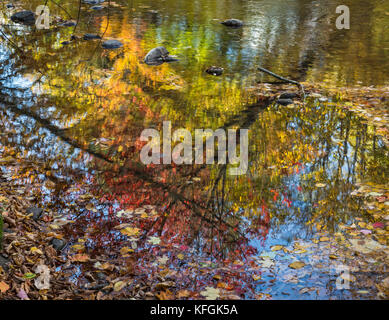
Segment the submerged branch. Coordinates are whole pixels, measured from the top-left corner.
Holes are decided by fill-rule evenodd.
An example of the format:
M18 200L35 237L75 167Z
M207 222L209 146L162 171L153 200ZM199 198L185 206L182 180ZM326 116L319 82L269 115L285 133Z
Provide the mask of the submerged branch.
M302 93L303 99L304 101L305 97L305 93L303 85L299 82L285 78L270 71L264 68L260 67L258 67L258 71L259 70L272 76L284 82L294 84L298 86Z

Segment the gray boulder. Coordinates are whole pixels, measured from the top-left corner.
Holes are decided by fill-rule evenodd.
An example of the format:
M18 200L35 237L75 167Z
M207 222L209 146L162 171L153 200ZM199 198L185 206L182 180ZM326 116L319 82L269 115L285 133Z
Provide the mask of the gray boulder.
M166 62L171 62L178 61L178 59L174 58L175 57L169 55L169 53L165 47L161 46L150 50L144 59L144 62L148 65L153 65L155 66L160 65Z

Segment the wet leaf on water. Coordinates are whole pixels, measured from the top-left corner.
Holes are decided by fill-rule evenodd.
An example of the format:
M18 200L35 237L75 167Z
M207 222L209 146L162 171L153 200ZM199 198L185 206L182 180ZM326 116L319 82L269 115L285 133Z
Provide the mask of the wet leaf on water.
M252 275L253 280L256 281L260 280L261 278L261 276L259 275L254 275L256 274Z
M284 248L284 246L280 245L274 245L276 246L272 246L271 249L273 251L278 251Z
M300 261L295 261L297 262L294 262L290 264L289 263L289 267L295 269L299 269L303 268L306 264L305 263Z
M318 188L322 188L326 187L326 184L322 183L317 183L314 185Z

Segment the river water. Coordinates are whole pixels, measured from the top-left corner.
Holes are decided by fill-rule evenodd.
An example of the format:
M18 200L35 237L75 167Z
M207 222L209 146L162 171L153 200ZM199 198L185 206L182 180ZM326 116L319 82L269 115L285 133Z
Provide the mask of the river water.
M340 226L348 226L359 221L371 222L371 214L362 199L351 195L362 183L381 188L389 180L388 151L375 129L359 116L344 108L341 100L330 96L310 95L306 100L286 107L269 102L266 97L273 86L260 84L276 80L256 70L261 66L288 78L335 87L388 85L389 37L387 30L389 6L388 1L342 1L351 8L351 30L338 30L335 25L337 1L275 0L256 0L104 1L101 11L82 4L77 26L39 30L10 22L9 15L23 8L33 10L43 1L15 1L16 8L8 9L1 3L2 40L0 44L1 148L36 165L34 169L24 168L17 178L24 183L33 183L32 193L36 202L57 214L71 217L75 222L66 232L70 242L85 238L90 253L114 256L127 240L111 228L115 221L132 222L135 214L138 227L149 229L147 236L159 237L165 246L162 252L172 259L172 248L182 250L188 258L198 257L214 263L230 259L237 269L248 261L259 261L260 281L249 273L237 276L241 294L246 297L300 299L365 297L354 290L335 290L336 270L330 255L336 252L334 244L316 240L326 235L332 239L341 231ZM189 130L226 128L249 129L248 170L243 176L228 175L229 165L158 165L146 167L140 162L140 132L147 127L162 131L162 121L171 121L173 131L181 127ZM60 7L48 1L54 26L60 20L78 20L78 1L62 1ZM155 66L144 65L143 59L149 50L162 45L179 61ZM99 34L104 40L115 39L123 42L123 47L115 50L103 50L100 40L82 41L84 33ZM219 24L226 18L237 18L245 22L242 28L232 29ZM221 77L209 75L204 70L213 65L225 68ZM137 246L148 259L155 251L145 243ZM304 261L306 267L297 270L287 267L295 260ZM122 209L137 212L124 217L116 214ZM80 38L64 45L73 33ZM154 224L154 212L161 214ZM312 245L316 247L305 252L300 251ZM180 270L176 262L169 268ZM283 90L294 90L293 86L285 86Z

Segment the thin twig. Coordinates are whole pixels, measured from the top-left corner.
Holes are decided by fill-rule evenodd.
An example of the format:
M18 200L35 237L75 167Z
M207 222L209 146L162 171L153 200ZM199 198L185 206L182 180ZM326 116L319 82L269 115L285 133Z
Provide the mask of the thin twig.
M302 92L303 100L305 100L305 93L304 88L302 84L296 81L285 78L270 71L264 68L260 67L258 67L259 70L272 76L278 79L287 83L289 83L297 85Z

